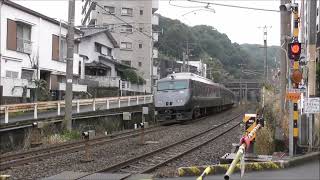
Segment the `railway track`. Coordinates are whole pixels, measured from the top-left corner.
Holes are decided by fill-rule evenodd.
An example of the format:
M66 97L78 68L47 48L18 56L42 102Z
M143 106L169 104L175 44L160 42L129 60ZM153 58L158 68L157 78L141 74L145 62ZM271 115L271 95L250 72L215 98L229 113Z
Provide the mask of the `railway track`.
M89 176L96 173L111 172L129 173L128 177L134 174L149 173L155 170L155 169L164 165L204 145L215 140L238 126L242 121L236 121L243 113L237 115L220 124L198 133L195 135L186 138L182 140L157 149L155 150L127 160L111 166L105 167L94 172L89 173L83 176L78 178L79 179Z
M38 149L36 149L24 152L12 154L6 154L0 156L0 170L2 170L16 166L25 164L50 157L67 153L75 152L79 151L84 150L86 140L81 140L73 142L69 143L66 143L54 146ZM119 140L120 140L141 135L141 130L133 130L109 135L95 138L89 141L90 146L95 146L113 142ZM144 132L145 134L166 129L166 127L160 126L152 126L154 127L145 128Z

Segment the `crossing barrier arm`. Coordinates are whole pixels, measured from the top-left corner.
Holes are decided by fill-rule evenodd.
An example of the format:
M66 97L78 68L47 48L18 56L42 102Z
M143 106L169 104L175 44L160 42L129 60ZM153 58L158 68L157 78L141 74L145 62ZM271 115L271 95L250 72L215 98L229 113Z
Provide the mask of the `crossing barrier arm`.
M224 177L225 180L228 180L230 176L233 172L237 164L242 157L243 159L243 156L246 150L249 147L252 140L252 138L260 127L262 125L258 124L257 125L247 136L242 137L240 141L241 145L238 150L236 156L229 167Z
M259 122L253 129L250 133L242 137L240 141L240 145L239 150L238 150L234 159L230 165L224 177L225 180L228 180L230 176L233 172L237 164L242 157L243 159L243 156L245 152L248 148L254 136L257 131L261 126L261 125ZM198 180L202 180L209 174L210 174L213 169L212 169L209 165L197 179Z

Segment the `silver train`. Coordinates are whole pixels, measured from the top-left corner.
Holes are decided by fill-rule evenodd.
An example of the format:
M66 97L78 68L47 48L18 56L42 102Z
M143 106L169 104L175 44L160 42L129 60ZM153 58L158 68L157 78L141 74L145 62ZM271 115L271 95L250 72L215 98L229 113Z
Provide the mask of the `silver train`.
M188 120L202 116L206 114L210 111L221 111L232 107L234 103L235 99L235 95L230 90L226 88L222 85L216 83L206 78L190 73L177 73L169 75L165 78L158 80L157 85L157 91L154 98L155 108L157 112L156 117L157 121L183 121Z

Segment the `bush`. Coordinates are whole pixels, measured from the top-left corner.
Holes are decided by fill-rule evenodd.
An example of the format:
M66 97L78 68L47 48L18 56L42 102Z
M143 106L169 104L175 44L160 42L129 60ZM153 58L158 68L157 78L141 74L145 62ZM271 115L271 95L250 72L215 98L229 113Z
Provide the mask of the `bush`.
M132 83L141 85L146 83L146 81L133 70L131 69L127 69L123 70L120 74L120 77L123 79L128 81Z

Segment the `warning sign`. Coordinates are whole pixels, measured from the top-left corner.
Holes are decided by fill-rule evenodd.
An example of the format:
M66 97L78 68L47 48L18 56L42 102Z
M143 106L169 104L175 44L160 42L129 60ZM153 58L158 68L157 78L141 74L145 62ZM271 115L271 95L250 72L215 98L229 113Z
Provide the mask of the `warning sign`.
M286 94L286 98L292 101L296 100L296 101L300 99L300 93L293 92L289 92Z
M304 113L320 113L320 98L307 98L305 99L304 100Z

